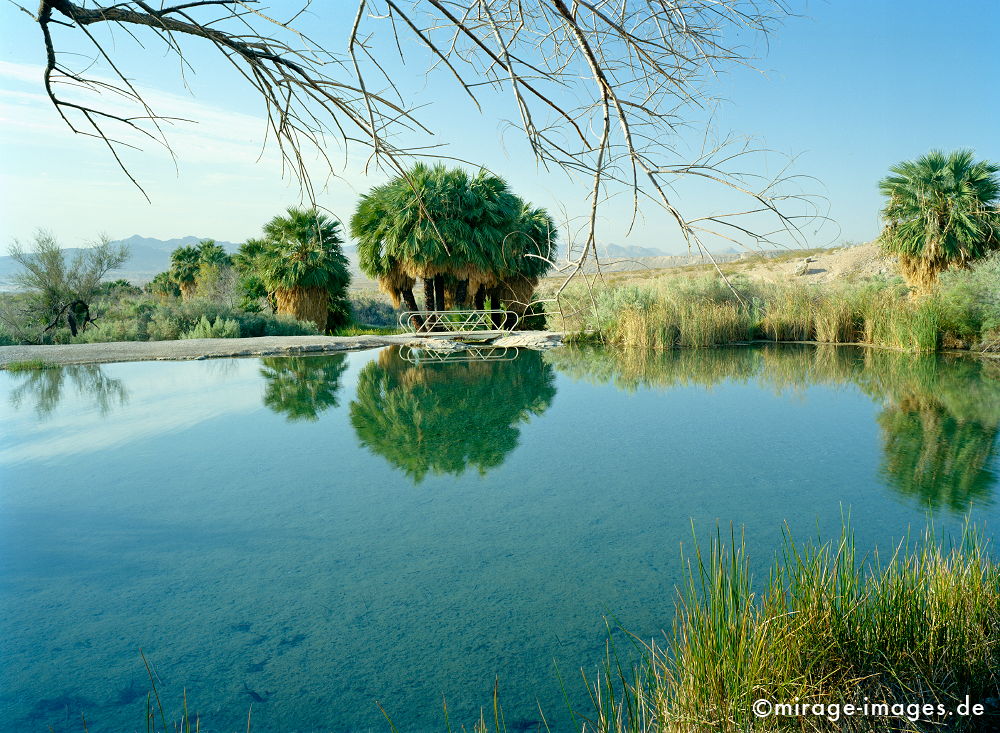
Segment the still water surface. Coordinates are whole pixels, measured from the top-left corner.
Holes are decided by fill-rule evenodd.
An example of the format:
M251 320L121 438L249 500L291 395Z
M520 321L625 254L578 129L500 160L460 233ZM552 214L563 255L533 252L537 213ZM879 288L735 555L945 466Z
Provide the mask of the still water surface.
M20 374L0 373L0 408L5 416L0 453L0 720L8 731L81 731L80 712L86 712L90 731L142 730L147 682L140 647L154 665L165 700L176 710L184 687L207 732L245 730L248 707L260 731L387 730L377 699L402 730L443 730L441 700L446 698L453 724L470 724L490 698L497 675L508 724L529 730L540 706L557 729L563 709L553 659L576 690L579 667L593 668L604 650L606 615L645 639L670 628L681 547L720 528L741 527L762 573L786 526L798 537L835 534L849 512L861 551L888 546L924 524L929 511L941 531L954 530L968 511L992 536L997 524L999 387L997 369L977 362L846 349L776 347L642 354L580 349L492 354L497 361L425 363L426 355L398 349L331 356L71 367Z

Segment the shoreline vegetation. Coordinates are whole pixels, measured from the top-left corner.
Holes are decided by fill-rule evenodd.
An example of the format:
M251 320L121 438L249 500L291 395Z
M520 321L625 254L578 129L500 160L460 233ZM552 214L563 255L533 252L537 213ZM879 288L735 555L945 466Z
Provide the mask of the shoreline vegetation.
M716 276L689 277L663 276L654 279L612 287L576 285L566 290L563 318L550 312L550 322L566 321L563 329L574 333L577 342L595 341L618 347L657 350L722 346L758 341L864 345L913 352L961 349L986 353L1000 352L1000 254L995 254L966 269L944 272L933 292L914 296L898 277L821 285L756 282L738 274L724 280Z
M553 681L562 687L568 705L561 711L539 711L537 721L507 721L503 710L501 678L478 721L450 721L446 701L440 729L496 733L558 730L561 718L571 720L574 730L596 733L628 733L700 731L870 731L993 731L1000 718L1000 566L991 559L984 532L967 521L959 537L940 537L930 524L921 534L903 539L891 552L859 557L848 518L837 540L798 542L787 532L765 578L754 577L744 538L734 530L717 530L707 546L694 535L692 553L681 559L684 568L675 603L675 621L660 642L646 642L609 623L606 653L594 671L580 669L586 687L584 709L572 707L565 675L557 668ZM155 688L155 674L144 657L152 684L144 707L147 733L198 730L202 722L184 691L177 714L164 712L164 692ZM373 702L386 718L388 731L407 730L394 720L391 702ZM758 716L754 704L765 699L770 715ZM248 712L247 730L253 730L252 709ZM857 705L857 713L846 713L846 705Z

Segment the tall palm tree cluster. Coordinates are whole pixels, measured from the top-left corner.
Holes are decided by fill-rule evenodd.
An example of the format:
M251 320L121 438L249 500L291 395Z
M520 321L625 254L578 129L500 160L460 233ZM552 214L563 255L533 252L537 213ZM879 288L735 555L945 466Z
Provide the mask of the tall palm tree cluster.
M419 279L423 284L425 310L441 310L473 306L480 310L488 297L494 309L502 303L508 308L522 313L529 303L539 279L551 266L556 247L556 229L545 209L536 208L510 192L506 181L483 170L473 175L461 169L418 164L405 174L371 190L361 201L351 222L351 233L357 240L361 271L376 280L398 308L403 302L409 310L419 310L412 290Z
M880 182L879 187L887 202L882 212L886 224L880 238L883 249L898 256L903 274L920 291L929 290L937 280L938 273L950 267L962 267L1000 246L1000 181L997 177L1000 166L986 161L975 161L972 150L960 150L947 154L935 150L913 161L902 162L890 168L891 174Z

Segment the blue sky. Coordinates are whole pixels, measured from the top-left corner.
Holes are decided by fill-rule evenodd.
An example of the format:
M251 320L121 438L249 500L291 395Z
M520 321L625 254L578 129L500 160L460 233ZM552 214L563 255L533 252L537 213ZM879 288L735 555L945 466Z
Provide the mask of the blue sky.
M979 157L1000 161L1000 104L995 89L1000 60L994 49L1000 25L1000 1L980 0L946 3L924 0L815 2L792 4L798 14L777 30L758 66L764 73L739 68L719 78L713 90L726 100L715 116L719 129L757 137L773 150L795 157L793 172L814 178L804 188L825 195L833 225L805 231L813 245L872 239L879 230L877 181L891 164L939 148L973 147ZM191 234L238 242L257 233L268 218L299 199L297 184L284 177L274 150L260 151L263 138L263 113L252 92L218 61L213 50L194 40L188 49L197 71L186 90L180 81L177 62L152 46L144 52L124 37L115 38L116 52L159 111L199 119L199 125L178 125L169 133L178 155L178 169L163 151L150 150L129 159L153 201L149 205L122 175L99 143L71 135L42 96L40 77L43 50L39 31L27 15L5 2L0 13L0 237L27 239L38 226L53 230L67 246L77 246L103 232L116 239L136 233L163 239ZM452 155L481 163L507 178L515 191L558 214L578 215L586 210L587 182L540 171L516 133L502 131L500 98L479 114L444 76L422 78L426 57L411 49L407 64L392 63L393 73L424 107L422 114ZM598 230L601 241L681 251L684 245L663 214L649 207L626 239L629 206L616 199L604 208ZM358 195L385 178L362 173L362 158L352 156L318 199L340 217L349 218ZM304 21L309 31L334 50L343 45L350 14L340 2L318 4ZM676 192L680 209L697 213L716 204L706 187L681 184ZM278 9L295 3L273 2Z

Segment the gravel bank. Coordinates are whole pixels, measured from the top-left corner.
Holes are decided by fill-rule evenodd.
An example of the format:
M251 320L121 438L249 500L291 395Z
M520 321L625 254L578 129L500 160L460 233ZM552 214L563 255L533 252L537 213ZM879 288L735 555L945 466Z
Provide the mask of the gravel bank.
M296 336L231 339L197 339L145 342L120 342L40 346L32 345L0 346L0 368L12 362L39 360L55 364L74 364L158 360L192 360L216 358L294 355L372 349L392 345L404 345L427 347L441 344L442 338L415 337L411 335L393 335L389 336ZM524 332L516 334L517 344L503 344L525 348L548 348L561 342L562 334L550 332Z

